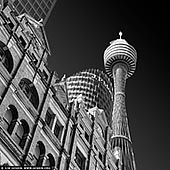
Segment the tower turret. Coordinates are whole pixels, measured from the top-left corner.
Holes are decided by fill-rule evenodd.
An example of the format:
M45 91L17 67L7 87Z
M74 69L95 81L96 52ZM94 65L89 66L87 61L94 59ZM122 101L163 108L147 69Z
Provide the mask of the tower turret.
M122 39L122 32L119 33L120 37L120 38L111 42L110 41L110 46L105 50L104 55L104 65L107 73L114 81L114 105L112 117L112 130L113 132L111 141L112 147L118 162L118 165L119 169L126 170L135 170L135 164L132 146L128 124L127 114L126 110L125 101L125 89L126 79L131 76L134 72L136 67L137 54L135 49L129 44L128 44L126 40Z

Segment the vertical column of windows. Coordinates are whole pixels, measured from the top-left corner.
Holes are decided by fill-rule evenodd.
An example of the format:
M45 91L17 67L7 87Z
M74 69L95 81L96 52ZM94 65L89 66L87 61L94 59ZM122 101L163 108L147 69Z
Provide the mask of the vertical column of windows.
M77 165L81 170L85 170L85 166L86 160L85 156L84 156L78 147L76 149L75 157L75 161Z
M64 127L59 120L51 110L50 107L47 111L45 118L45 121L48 126L54 134L58 139L60 142L61 140L61 139L63 132Z

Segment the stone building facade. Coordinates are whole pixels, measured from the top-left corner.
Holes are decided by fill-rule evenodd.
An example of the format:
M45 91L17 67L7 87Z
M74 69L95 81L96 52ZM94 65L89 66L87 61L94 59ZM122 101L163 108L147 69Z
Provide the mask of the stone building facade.
M99 108L95 106L91 108L86 108L84 99L82 95L78 95L71 101L68 100L67 79L60 80L54 71L50 71L47 65L47 59L50 54L48 43L44 29L42 24L26 14L16 16L15 12L11 6L6 6L0 13L0 166L50 166L57 170L114 170L118 169L118 161L111 149L110 139L112 132L111 126L109 126L104 109Z

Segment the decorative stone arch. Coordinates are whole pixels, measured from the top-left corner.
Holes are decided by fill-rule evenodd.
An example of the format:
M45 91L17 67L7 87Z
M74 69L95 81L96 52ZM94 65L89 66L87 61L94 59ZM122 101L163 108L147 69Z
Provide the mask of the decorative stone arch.
M26 120L22 119L21 121L20 119L20 123L15 134L16 135L15 139L17 144L18 144L23 150L26 143L27 139L27 138L29 134L30 130L29 126Z
M42 141L38 141L35 148L34 155L33 156L35 160L34 163L35 166L42 166L44 158L46 151L45 146Z
M13 58L10 51L9 50L7 46L8 45L5 45L1 40L0 43L0 61L9 73L9 75L12 71L14 66Z
M36 110L38 108L39 104L39 96L37 90L34 85L30 80L26 78L22 78L20 82L19 81L19 86L24 93L27 97L31 103L32 103Z
M9 105L7 108L3 118L4 122L4 127L10 135L11 135L13 131L17 121L18 117L18 112L15 106L13 105Z
M45 163L45 166L55 167L55 161L54 156L50 153L48 153L47 156Z

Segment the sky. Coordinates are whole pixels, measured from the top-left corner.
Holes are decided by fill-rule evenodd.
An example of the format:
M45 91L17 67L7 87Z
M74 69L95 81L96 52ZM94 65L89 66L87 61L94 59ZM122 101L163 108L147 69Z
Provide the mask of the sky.
M138 57L136 70L134 75L127 80L126 89L126 105L134 151L135 155L137 170L152 170L169 169L168 163L169 159L169 146L170 142L169 135L169 94L168 89L169 85L168 76L169 67L168 58L169 54L166 52L168 48L168 13L167 4L157 1L153 2L149 1L139 1L133 2L109 0L102 1L92 0L58 0L45 27L52 55L48 59L48 64L51 69L56 71L61 78L65 73L68 77L78 71L88 68L97 68L104 71L103 58L103 53L111 41L119 38L119 31L123 31L123 38L137 50Z

